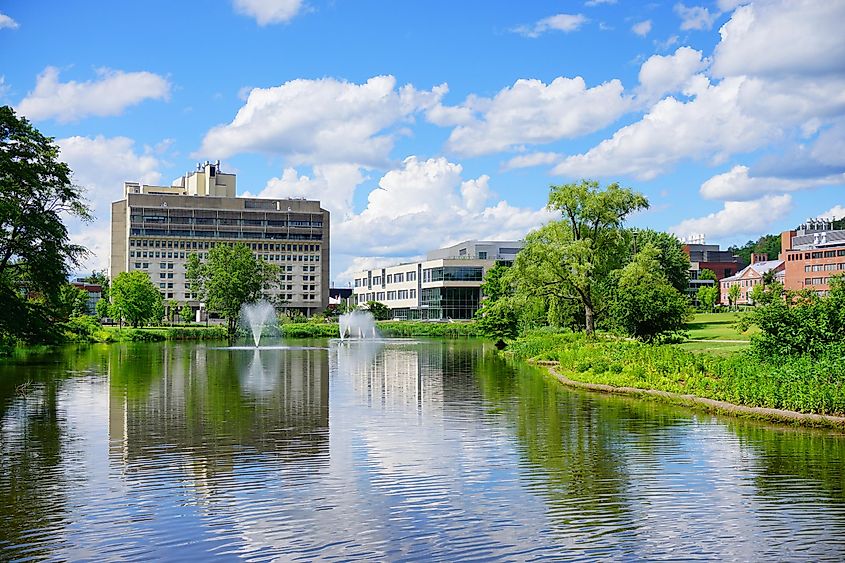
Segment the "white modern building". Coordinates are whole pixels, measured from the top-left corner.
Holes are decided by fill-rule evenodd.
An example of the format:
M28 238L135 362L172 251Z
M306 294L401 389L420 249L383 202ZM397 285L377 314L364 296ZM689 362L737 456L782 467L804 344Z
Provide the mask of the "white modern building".
M236 197L236 175L221 172L219 162L198 164L196 170L177 179L169 186L155 186L124 182L124 198L112 203L110 271L111 278L124 271L143 271L157 284L164 299L191 306L195 311L200 305L197 294L184 275L187 257L194 252L202 259L207 259L209 250L218 245L245 244L255 255L281 268L281 285L267 291L280 308L296 310L308 315L324 310L328 306L329 272L329 212L320 207L320 202L301 198L265 199Z
M423 261L405 263L359 272L354 275L353 292L353 303L360 305L372 301L382 302L390 309L392 318L430 320L471 319L479 307L482 297L481 286L486 272L498 263L510 265L524 245L523 241L483 241L472 240L429 252Z

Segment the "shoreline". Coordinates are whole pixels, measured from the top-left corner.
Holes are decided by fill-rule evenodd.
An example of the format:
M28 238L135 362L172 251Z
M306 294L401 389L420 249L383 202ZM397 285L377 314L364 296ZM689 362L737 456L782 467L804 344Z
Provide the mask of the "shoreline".
M629 387L619 387L606 384L592 383L573 380L561 373L558 362L528 360L529 363L543 368L563 386L608 394L624 395L657 400L668 403L704 410L708 412L780 423L790 425L796 425L845 431L845 416L840 416L808 413L763 407L746 406L688 394L682 394L652 389Z

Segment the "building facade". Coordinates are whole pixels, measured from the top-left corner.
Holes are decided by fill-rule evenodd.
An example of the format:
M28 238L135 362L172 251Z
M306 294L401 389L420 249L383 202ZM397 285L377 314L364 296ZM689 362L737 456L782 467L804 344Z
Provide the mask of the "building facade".
M739 286L740 292L735 305L752 305L751 293L755 286L763 284L763 276L769 272L773 272L777 282L784 283L784 276L785 264L783 260L768 260L767 254L752 254L752 263L748 266L733 276L727 277L720 280L720 304L725 305L730 305L729 291L732 286Z
M236 178L234 174L221 173L219 162L198 165L197 170L175 180L171 186L154 186L124 182L124 199L111 203L111 247L109 273L111 278L124 271L144 271L159 288L164 299L188 304L195 310L201 306L197 294L185 277L186 257L195 252L202 259L208 258L208 251L218 245L241 243L250 248L254 254L281 269L281 286L269 290L270 297L282 309L294 309L308 315L324 310L328 304L329 270L329 212L320 207L320 202L301 199L264 199L236 197Z
M744 264L741 258L728 251L720 249L719 245L705 244L701 235L701 243L684 244L682 250L690 259L689 284L687 292L694 304L698 305L697 298L697 292L700 287L716 284L719 288L719 280L732 276L742 269ZM701 278L702 270L711 270L715 275L717 282Z
M785 263L785 288L791 290L802 290L807 289L821 295L826 295L830 288L829 284L831 276L845 274L845 230L834 230L831 221L824 219L807 221L795 230L783 232L781 236L782 257Z
M511 264L525 243L521 241L466 241L459 244L429 252L424 260L358 272L354 275L353 304L361 305L369 301L379 301L390 309L392 318L430 320L471 319L479 308L482 297L481 287L486 272L498 263Z

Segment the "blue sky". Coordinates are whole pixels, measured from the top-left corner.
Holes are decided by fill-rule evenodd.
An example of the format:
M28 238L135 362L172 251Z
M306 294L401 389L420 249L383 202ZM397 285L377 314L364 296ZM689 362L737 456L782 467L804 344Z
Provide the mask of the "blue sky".
M121 198L122 180L167 184L202 160L222 160L224 171L237 172L239 195L317 197L332 213L332 278L343 284L353 269L423 254L426 250L468 238L518 238L552 217L544 208L549 184L588 178L621 183L647 194L652 208L632 218L630 223L684 234L705 233L709 242L730 244L791 228L809 216L845 213L845 9L845 2L799 0L652 2L597 0L590 2L409 2L242 0L209 2L69 3L32 1L0 3L0 98L57 140L99 218L90 225L71 224L73 237L95 251L86 267L107 267L109 202Z

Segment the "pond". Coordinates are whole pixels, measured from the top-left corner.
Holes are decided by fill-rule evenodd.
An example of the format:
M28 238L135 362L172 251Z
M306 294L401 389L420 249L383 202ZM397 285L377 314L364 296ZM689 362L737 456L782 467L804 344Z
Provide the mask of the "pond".
M65 349L0 365L0 559L106 560L111 559L334 559L427 560L638 559L841 560L845 555L845 441L841 435L717 417L655 403L565 389L533 367L504 361L489 344L470 341L346 341L284 341L268 349L228 349L202 344L117 344Z

